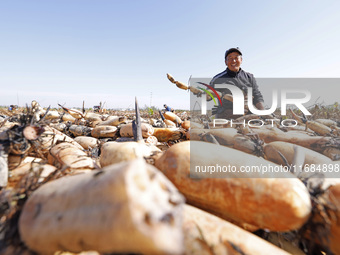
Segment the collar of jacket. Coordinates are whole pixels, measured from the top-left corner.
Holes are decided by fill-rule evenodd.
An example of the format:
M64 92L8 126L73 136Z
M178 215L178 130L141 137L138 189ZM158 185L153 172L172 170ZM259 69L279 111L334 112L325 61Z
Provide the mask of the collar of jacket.
M237 75L242 69L240 68L238 72L231 71L228 67L227 70L227 72L228 76L232 77L236 77Z

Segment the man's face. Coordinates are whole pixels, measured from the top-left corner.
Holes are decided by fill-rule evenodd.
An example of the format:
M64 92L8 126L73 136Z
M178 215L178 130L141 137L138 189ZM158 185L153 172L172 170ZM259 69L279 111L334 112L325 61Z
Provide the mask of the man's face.
M237 52L233 52L229 54L228 55L225 61L226 64L230 71L238 72L240 68L242 61L242 56Z

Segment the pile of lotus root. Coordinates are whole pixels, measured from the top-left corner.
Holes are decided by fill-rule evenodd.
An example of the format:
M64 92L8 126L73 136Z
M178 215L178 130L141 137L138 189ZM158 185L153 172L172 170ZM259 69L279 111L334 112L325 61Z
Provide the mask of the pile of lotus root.
M336 119L305 120L294 114L300 125L293 128L274 126L253 127L220 125L215 127L192 117L187 113L160 112L151 116L140 112L136 101L136 112L121 112L117 115L70 109L63 106L58 110L44 109L35 101L24 109L0 112L0 254L153 254L245 254L250 255L277 254L340 254L340 182L335 172L330 176L303 171L307 167L326 167L339 170L340 143L338 123ZM232 165L237 171L243 166L285 166L292 171L276 173L229 173L209 178L208 174L190 173L190 164ZM255 118L247 115L241 118Z

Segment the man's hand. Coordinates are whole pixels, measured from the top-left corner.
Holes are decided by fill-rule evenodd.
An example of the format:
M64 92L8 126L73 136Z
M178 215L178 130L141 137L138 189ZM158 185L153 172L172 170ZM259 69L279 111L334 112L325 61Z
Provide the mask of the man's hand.
M211 101L212 99L212 97L208 94L206 94L206 99L207 101ZM220 97L221 98L222 97L222 93L220 91L216 91L217 93ZM213 95L215 93L211 90L206 90L209 92Z

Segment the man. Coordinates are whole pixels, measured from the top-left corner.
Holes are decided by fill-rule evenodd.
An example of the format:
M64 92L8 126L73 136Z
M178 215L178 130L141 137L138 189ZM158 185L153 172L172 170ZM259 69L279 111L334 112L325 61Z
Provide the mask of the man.
M165 104L164 105L165 111L175 112L173 111L175 110Z
M253 89L253 104L257 109L262 110L264 109L264 104L263 97L259 89L255 79L253 75L241 69L242 59L242 54L239 48L229 48L225 54L225 62L227 69L213 77L210 84L213 88L217 84L231 84L236 86L242 90L246 97L249 86ZM232 102L226 99L222 99L222 106L218 106L214 113L216 114L216 118L222 118L226 119L240 117L238 116L233 116L232 106L233 108ZM215 89L221 92L223 97L226 94L232 94L228 89Z

